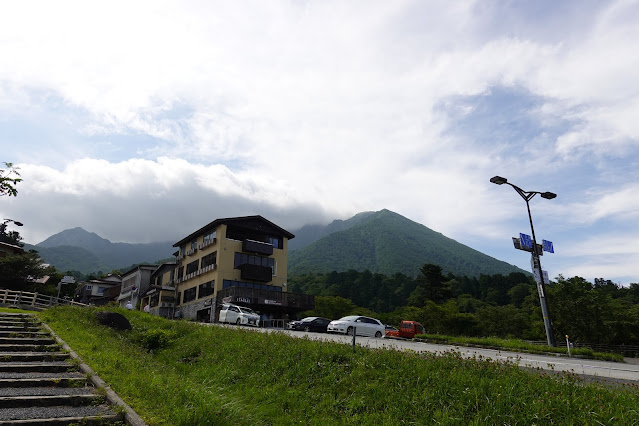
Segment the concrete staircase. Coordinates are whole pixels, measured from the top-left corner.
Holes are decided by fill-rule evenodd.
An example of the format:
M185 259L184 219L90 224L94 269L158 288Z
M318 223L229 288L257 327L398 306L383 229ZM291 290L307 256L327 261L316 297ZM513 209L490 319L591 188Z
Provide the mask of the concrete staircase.
M13 425L91 425L126 424L125 419L121 412L116 413L107 401L106 390L96 388L79 369L79 360L71 359L69 351L64 351L51 334L45 330L33 314L0 313L0 426Z

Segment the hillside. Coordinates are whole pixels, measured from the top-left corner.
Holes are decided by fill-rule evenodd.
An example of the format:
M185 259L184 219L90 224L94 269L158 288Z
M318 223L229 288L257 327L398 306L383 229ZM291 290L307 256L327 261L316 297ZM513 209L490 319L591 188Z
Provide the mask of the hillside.
M512 272L524 272L519 268L486 255L389 210L381 210L358 218L357 222L343 230L328 234L305 247L289 252L289 275L309 273L324 273L353 269L361 271L365 270L390 275L399 272L411 276L417 276L420 267L427 263L439 264L445 273L449 272L459 276L472 276L501 274L506 275Z
M132 264L141 263L152 263L158 260L171 257L174 250L171 242L165 242L142 244L114 243L95 234L78 227L60 232L35 245L26 247L35 249L46 262L53 265L60 271L75 270L84 273L95 272L101 270L105 272L125 267Z
M370 216L375 214L375 212L363 212L357 214L351 218L346 220L335 220L327 225L306 225L299 229L294 231L295 238L289 241L288 250L295 250L300 249L309 245L323 237L335 232L346 230L361 223L370 217Z

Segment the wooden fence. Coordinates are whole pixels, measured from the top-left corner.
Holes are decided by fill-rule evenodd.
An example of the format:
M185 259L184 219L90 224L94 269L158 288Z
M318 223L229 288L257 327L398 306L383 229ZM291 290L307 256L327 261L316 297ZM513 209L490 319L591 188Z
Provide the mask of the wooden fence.
M88 305L80 303L67 299L63 299L53 296L30 292L9 290L5 289L0 289L0 306L3 307L10 306L23 309L42 310L52 306L67 305L86 307Z

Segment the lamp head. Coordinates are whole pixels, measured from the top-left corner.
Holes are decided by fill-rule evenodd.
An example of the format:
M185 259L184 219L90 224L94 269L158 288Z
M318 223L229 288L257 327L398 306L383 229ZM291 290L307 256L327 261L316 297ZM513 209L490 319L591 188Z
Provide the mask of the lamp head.
M549 192L545 192L540 194L541 197L547 199L551 199L556 198L557 195L555 193Z
M490 179L490 182L499 185L503 185L501 184L507 183L507 179L499 176L495 176Z
M12 222L17 226L23 226L23 223L16 221Z

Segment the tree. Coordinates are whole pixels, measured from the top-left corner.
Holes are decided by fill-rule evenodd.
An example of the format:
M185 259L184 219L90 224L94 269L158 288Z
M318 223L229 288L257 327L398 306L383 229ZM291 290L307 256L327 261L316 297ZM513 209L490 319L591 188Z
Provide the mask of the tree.
M424 306L426 301L430 300L436 303L440 303L448 299L451 293L450 288L450 282L446 281L442 273L442 268L438 265L430 264L426 264L420 269L420 273L416 280L418 284L416 288L409 297L408 302L410 305L419 307Z
M16 167L14 167L12 163L4 162L5 168L0 170L0 196L17 196L17 192L16 185L22 181Z
M34 280L44 277L46 275L51 275L55 273L55 269L50 266L45 266L42 259L38 255L36 251L32 250L27 253L11 255L0 257L0 288L23 291L32 291L36 290L36 284Z

